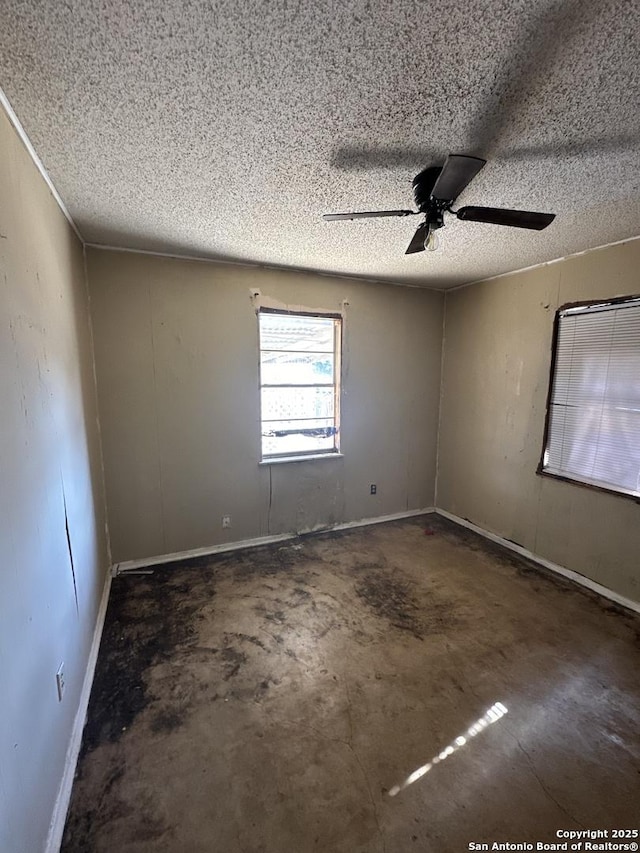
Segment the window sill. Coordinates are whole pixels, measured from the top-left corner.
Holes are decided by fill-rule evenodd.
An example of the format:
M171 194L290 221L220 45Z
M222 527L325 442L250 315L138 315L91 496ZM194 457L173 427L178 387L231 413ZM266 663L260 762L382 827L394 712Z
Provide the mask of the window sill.
M640 493L630 490L619 488L609 487L595 481L590 481L586 479L578 479L563 473L556 472L547 468L539 467L536 472L540 476L547 477L551 479L579 486L599 492L633 500L635 503L640 504Z
M300 462L339 459L344 458L342 453L321 453L319 454L297 455L275 457L262 460L257 464L260 466L266 466L274 464L280 464L294 462Z

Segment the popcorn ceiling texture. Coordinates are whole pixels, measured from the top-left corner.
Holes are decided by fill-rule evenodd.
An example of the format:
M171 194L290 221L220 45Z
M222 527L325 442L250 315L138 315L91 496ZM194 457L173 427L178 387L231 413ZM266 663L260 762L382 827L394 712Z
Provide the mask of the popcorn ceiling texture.
M460 284L640 234L640 3L626 0L477 0L276 0L152 1L78 0L38 3L33 0L3 0L0 34L0 82L85 240L96 243L309 269L437 287ZM322 212L412 206L411 179L423 166L442 162L448 152L480 154L490 161L457 202L556 212L556 221L542 233L448 220L439 252L404 256L418 218L324 223Z

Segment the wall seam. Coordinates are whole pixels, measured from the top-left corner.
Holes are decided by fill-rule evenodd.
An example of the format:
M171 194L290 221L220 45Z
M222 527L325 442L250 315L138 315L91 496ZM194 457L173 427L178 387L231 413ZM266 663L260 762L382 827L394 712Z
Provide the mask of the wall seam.
M86 244L83 244L83 260L85 287L87 302L93 378L93 386L96 411L96 420L101 477L101 490L105 516L105 532L107 549L108 567L113 563L109 522L109 516L106 493L106 483L104 459L102 433L100 415L97 379L93 322L91 307L91 295L89 285L88 265L87 260Z
M447 294L445 291L443 302L442 336L441 351L440 378L440 383L438 399L438 424L436 438L436 464L434 490L434 506L438 507L438 499L440 472L440 442L442 423L444 376L445 344L446 330Z
M538 496L536 510L533 551L537 554L537 549L540 526L540 513L542 501L542 494L544 487L545 478L539 476L538 491ZM558 267L558 277L556 295L554 310L555 315L559 309L560 305L563 270L562 265ZM553 358L553 343L552 341L549 351L551 354L551 358ZM548 383L552 381L551 375L549 376Z
M164 499L164 486L162 464L162 456L160 452L160 432L158 416L158 399L156 365L156 355L154 333L154 323L151 285L149 282L148 289L149 311L149 320L152 364L153 378L153 401L155 421L158 463L159 491L160 501L160 513L163 548L167 548L166 539L166 519Z

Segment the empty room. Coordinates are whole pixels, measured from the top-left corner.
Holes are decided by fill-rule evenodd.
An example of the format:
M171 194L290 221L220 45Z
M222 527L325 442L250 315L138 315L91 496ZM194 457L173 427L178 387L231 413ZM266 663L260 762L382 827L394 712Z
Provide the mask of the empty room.
M475 850L638 851L640 811L640 7L616 0L344 0L197 0L127 3L120 0L2 0L0 35L0 853L460 853Z

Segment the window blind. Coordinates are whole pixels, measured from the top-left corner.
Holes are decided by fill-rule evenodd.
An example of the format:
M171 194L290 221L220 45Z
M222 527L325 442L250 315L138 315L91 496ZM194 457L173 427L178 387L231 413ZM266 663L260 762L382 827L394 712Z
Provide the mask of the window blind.
M542 471L640 497L640 298L628 302L567 309L559 313L546 448Z

